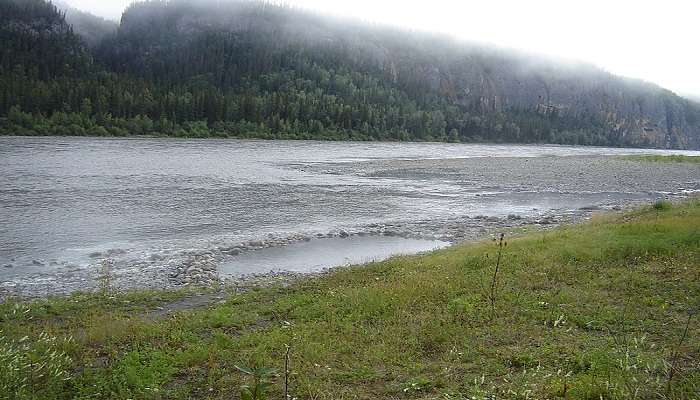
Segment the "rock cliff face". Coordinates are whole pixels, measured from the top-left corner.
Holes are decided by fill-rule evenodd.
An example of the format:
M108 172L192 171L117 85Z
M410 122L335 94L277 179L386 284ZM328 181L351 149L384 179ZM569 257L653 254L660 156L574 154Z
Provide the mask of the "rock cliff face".
M283 7L263 6L256 2L245 1L229 2L174 0L168 3L158 2L137 3L124 14L119 32L122 44L140 46L140 56L155 57L165 48L172 52L172 41L185 46L194 37L213 32L223 32L271 37L276 46L292 46L296 49L316 54L319 64L328 53L341 58L348 68L372 73L416 98L437 96L472 113L483 114L525 112L562 116L574 120L584 128L586 123L594 124L622 144L648 147L694 149L700 148L700 106L656 85L615 76L590 65L580 64L566 64L509 51L491 49L442 37L401 31L321 16ZM264 52L269 50L261 47L255 51Z
M490 68L468 59L452 66L426 66L422 72L426 86L442 95L450 98L456 103L479 109L482 113L495 112L507 112L511 110L534 110L544 114L555 113L580 119L589 117L601 120L608 129L610 135L618 136L625 142L660 148L700 148L700 128L698 124L698 107L668 91L652 84L621 78L587 67L561 68L543 65L521 69L523 61L514 58L508 61L488 60L490 65L501 65L498 69Z
M610 135L618 136L625 142L649 147L699 149L700 145L700 104L690 101L654 84L616 76L589 65L559 64L553 61L532 59L515 53L497 52L482 48L465 45L458 49L442 49L444 56L431 55L415 66L404 54L416 54L420 49L398 51L388 49L389 58L384 64L383 70L397 82L419 81L425 91L432 91L470 109L477 109L483 113L531 110L544 114L554 113L578 119L597 119L606 126Z

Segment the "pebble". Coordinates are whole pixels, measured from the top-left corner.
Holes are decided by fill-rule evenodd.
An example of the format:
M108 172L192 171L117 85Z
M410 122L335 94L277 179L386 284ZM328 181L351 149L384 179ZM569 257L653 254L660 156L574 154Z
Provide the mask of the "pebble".
M557 220L553 217L549 216L536 221L537 224L542 225L551 225L557 223Z

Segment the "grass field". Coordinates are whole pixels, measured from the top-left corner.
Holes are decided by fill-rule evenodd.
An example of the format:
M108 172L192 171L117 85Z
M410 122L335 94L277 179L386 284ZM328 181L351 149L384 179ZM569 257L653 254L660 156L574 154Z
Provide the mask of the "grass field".
M502 248L494 241L462 245L424 255L395 258L388 261L341 270L284 287L261 288L242 294L228 294L225 300L205 308L163 316L150 311L188 294L181 292L146 292L119 294L84 294L25 303L0 304L0 399L239 399L242 384L260 390L258 398L283 399L285 351L289 347L289 397L300 399L547 399L700 399L700 316L695 315L700 302L700 201L678 205L667 204L616 215L597 216L589 223L507 238Z
M700 156L695 156L673 155L668 156L662 155L632 155L622 157L629 160L656 162L686 163L696 164L700 164Z

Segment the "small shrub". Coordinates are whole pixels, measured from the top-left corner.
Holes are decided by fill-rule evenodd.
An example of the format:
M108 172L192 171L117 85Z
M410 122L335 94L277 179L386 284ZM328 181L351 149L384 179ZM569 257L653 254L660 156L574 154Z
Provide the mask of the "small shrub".
M402 391L405 393L413 393L425 391L428 391L435 387L435 384L431 380L424 377L417 377L410 380L403 385Z
M277 372L275 369L264 367L255 368L242 366L236 366L237 369L252 378L252 384L248 384L241 386L241 400L266 400L268 397L268 392L272 384L272 380L277 376Z
M672 203L666 200L659 199L661 200L657 200L653 205L653 209L661 211L670 210L672 207Z
M448 310L455 320L460 321L466 321L478 319L481 314L483 300L481 296L472 294L473 295L464 295L452 299L448 305Z

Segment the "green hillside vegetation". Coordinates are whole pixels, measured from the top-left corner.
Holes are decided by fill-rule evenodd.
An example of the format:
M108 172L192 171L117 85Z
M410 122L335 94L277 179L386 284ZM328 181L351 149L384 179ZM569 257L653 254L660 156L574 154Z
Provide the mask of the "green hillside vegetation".
M624 214L599 216L586 224L508 237L503 247L492 241L458 246L436 252L345 269L287 286L259 288L243 293L227 293L224 300L205 308L163 315L159 307L188 294L168 292L84 294L31 302L7 302L0 306L0 362L13 367L0 369L0 397L16 399L126 399L238 399L241 385L254 385L252 373L270 384L265 398L283 398L285 352L290 345L289 395L297 399L480 399L505 398L628 399L632 398L693 399L700 393L700 319L696 314L700 300L700 201L679 205L663 204Z
M490 49L441 36L410 32L319 15L289 7L245 0L153 0L133 3L125 12L115 35L109 33L109 23L71 14L73 26L53 6L43 0L0 0L0 36L7 45L0 48L0 135L152 135L202 137L250 137L274 139L387 140L544 143L685 148L700 148L700 106L653 85L616 77L588 65L562 65L513 52Z

